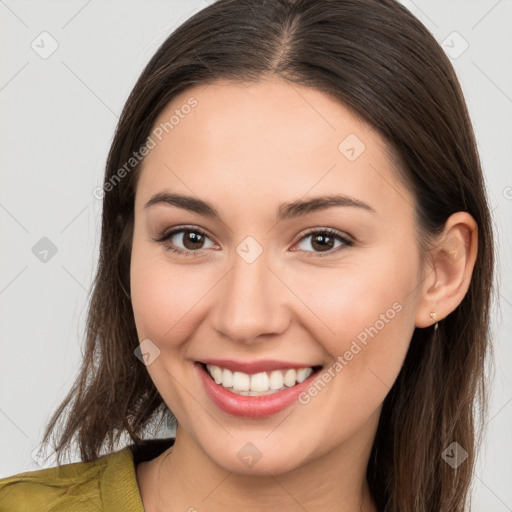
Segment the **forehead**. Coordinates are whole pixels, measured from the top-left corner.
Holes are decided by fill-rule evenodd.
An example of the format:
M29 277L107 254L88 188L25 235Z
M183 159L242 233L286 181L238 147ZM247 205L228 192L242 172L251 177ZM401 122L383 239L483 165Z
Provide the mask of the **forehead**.
M215 197L221 190L225 197L244 206L244 197L259 198L263 201L294 199L310 193L315 195L338 192L385 202L391 207L397 199L413 201L397 180L397 172L389 154L389 149L382 137L367 123L354 114L335 98L315 89L303 87L278 79L270 79L255 83L221 81L189 88L175 97L158 116L152 132L155 145L143 162L136 195L146 198L162 189L205 194L214 202L221 198Z

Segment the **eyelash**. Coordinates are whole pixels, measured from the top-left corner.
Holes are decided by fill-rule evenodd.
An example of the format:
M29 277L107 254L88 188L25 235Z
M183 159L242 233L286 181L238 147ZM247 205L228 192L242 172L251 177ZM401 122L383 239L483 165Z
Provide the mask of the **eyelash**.
M181 249L172 244L165 243L178 233L185 232L192 232L200 234L205 237L210 238L202 229L194 227L187 226L177 228L169 232L164 233L159 237L154 240L158 243L162 243L165 249L181 255L195 257L202 254L201 253L206 249L194 251ZM342 242L343 245L323 253L319 253L312 251L301 251L306 253L307 257L323 257L332 255L345 246L348 247L355 245L353 241L345 237L338 231L331 228L324 228L320 229L316 228L312 228L302 235L302 236L295 245L313 234L327 234Z

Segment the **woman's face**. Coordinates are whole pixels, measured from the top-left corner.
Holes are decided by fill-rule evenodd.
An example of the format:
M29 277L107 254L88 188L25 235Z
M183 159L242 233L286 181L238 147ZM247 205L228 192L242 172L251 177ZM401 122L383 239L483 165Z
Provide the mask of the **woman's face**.
M131 270L131 293L138 336L147 355L147 370L164 400L178 419L180 432L216 465L240 473L284 472L320 458L338 454L369 454L382 404L402 365L414 328L422 272L413 211L414 197L399 183L381 137L335 100L320 92L275 79L253 84L222 82L190 88L173 99L154 125L152 149L145 160L137 187ZM244 396L229 390L231 374L238 389L286 388L264 396ZM216 361L221 370L213 369L215 382L200 363ZM323 367L307 378L308 370L294 373L288 369ZM164 194L191 197L179 205ZM176 228L182 229L163 241L155 241ZM323 205L314 198L338 197ZM313 201L308 208L289 204ZM294 387L297 377L307 379Z

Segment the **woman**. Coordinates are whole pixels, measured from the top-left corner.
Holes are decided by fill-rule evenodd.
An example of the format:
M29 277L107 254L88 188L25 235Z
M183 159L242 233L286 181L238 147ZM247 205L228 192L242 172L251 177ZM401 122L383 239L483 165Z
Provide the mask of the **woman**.
M6 511L34 508L41 510L206 510L461 511L466 509L479 436L477 414L485 411L484 363L489 347L489 308L493 270L493 243L490 217L475 140L464 99L452 66L431 34L395 0L281 0L277 1L219 0L185 22L164 42L141 75L123 110L108 159L104 185L96 194L103 196L103 217L99 265L89 312L86 351L80 376L46 428L44 442L53 444L59 457L77 441L83 462L13 476L0 482L0 502ZM168 412L177 421L176 438L162 440L142 438ZM129 447L113 451L124 434L133 440Z

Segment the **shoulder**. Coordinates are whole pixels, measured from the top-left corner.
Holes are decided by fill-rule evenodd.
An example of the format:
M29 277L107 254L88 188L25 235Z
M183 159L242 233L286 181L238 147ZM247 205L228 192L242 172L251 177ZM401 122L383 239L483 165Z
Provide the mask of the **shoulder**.
M78 462L45 469L21 473L0 480L0 511L54 511L71 510L75 512L83 512L103 510L124 510L143 511L136 479L132 453L127 447L119 451L103 456L92 462Z

